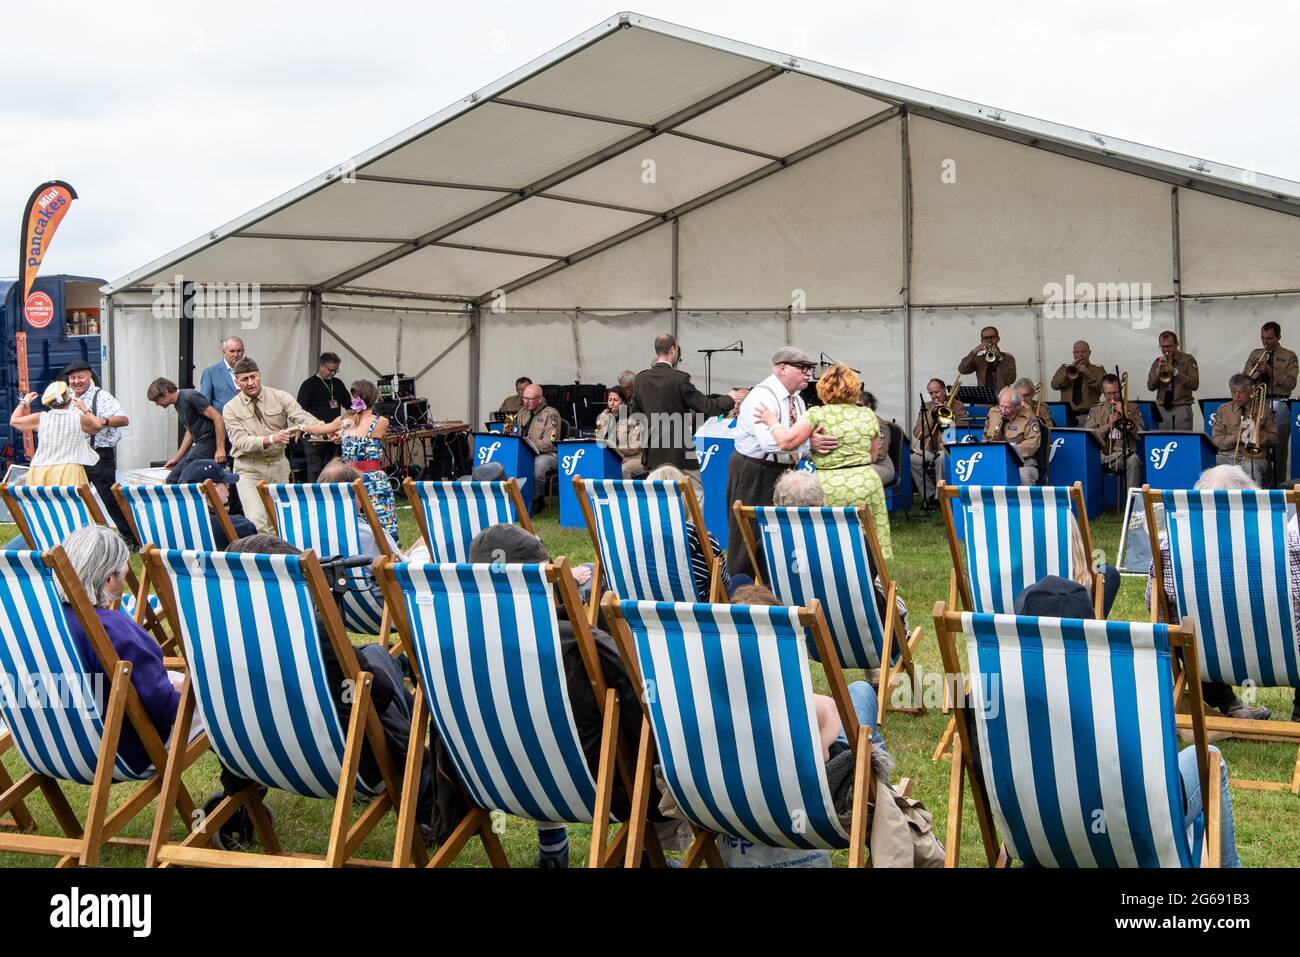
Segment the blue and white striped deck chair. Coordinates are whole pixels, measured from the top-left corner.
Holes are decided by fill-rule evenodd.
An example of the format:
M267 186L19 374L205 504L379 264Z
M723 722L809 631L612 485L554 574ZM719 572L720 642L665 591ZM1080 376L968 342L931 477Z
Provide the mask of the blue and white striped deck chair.
M335 806L326 855L303 860L310 866L341 866L351 858L348 849L395 807L392 789L401 783L370 701L371 678L364 678L314 554L281 555L148 549L145 554L167 615L176 618L189 664L195 706L221 764L249 781L304 797L334 799ZM258 857L204 848L210 837L194 832L181 844L172 844L156 832L151 855L156 861L190 865L257 865ZM351 716L345 727L330 686L322 642L328 642L345 682L354 682ZM255 821L261 812L259 789L250 786L211 810L213 820L247 802ZM381 779L367 782L358 771L363 743L373 751ZM354 793L375 798L348 834ZM263 849L275 854L279 846L263 839Z
M841 673L829 651L829 640L819 608L618 601L609 595L603 604L630 673L643 690L641 698L665 787L683 815L699 832L687 859L688 866L702 859L718 864L714 840L724 834L762 846L801 849L851 849L851 866L863 864L869 827L867 808L870 786L855 787L852 825L846 831L833 803L822 756L807 651L809 631L824 655L830 687L857 761L856 782L869 781L870 729L858 723ZM644 740L638 757L638 784L649 769Z
M897 611L897 590L881 555L867 507L750 507L735 505L738 524L754 569L767 568L770 587L782 604L803 607L815 599L821 604L842 669L878 669L886 656L891 667L881 670L877 686L881 721L887 709L918 713L918 708L891 708L888 701L895 676L905 669L915 682L913 655L921 639L921 627L915 628L909 640ZM881 621L874 582L878 574L885 590L887 612Z
M1177 601L1172 618L1195 623L1202 679L1232 685L1252 684L1256 687L1300 689L1300 665L1291 602L1300 583L1290 579L1288 556L1288 506L1294 507L1300 496L1293 490L1147 490L1148 531L1160 576L1171 576ZM1259 729L1236 718L1207 717L1207 727L1247 737ZM1300 741L1300 722L1282 721L1269 723L1268 737ZM1168 567L1162 562L1153 505L1162 504L1170 555ZM1279 786L1272 782L1234 780L1239 787L1272 790ZM1300 793L1300 749L1289 786L1292 793ZM1164 588L1152 589L1164 607Z
M449 866L469 838L478 833L493 865L504 866L504 854L491 825L491 812L499 811L535 821L592 823L591 867L604 865L618 737L618 700L600 670L595 643L582 618L580 603L566 562L556 565L395 563L380 570L386 594L393 604L397 627L410 654L417 684L416 725L421 726L426 705L472 808L431 862L431 866ZM594 778L588 766L573 711L561 646L554 586L559 584L603 722L600 765ZM410 833L413 804L404 810L398 833Z
M365 510L367 523L381 554L392 555L387 537L361 481L355 483L301 484L258 484L266 511L281 538L302 550L311 550L323 557L358 557L366 554L361 545L359 507ZM388 631L383 600L369 568L349 568L350 589L343 596L344 623L348 630L360 634L386 636Z
M236 537L224 504L217 497L210 480L202 484L166 484L131 486L114 485L114 491L124 512L131 522L140 546L152 545L160 549L213 551L216 543L209 509L213 512L222 524L229 540L233 541Z
M76 819L61 791L62 782L92 786L83 833L68 831L66 837L11 834L0 830L0 850L53 855L86 865L94 865L102 848L161 790L162 770L153 764L135 771L115 748L102 762L105 739L117 736L128 721L152 760L161 766L166 750L151 723L134 721L127 706L144 715L131 679L131 665L120 660L63 552L56 546L46 559L37 551L0 552L0 670L9 686L0 696L0 727L8 728L16 750L31 770L0 805L0 817L16 808L25 796L40 787L56 816ZM85 663L72 634L60 592L69 596L70 606L95 650L104 677ZM142 783L136 793L142 800L107 816L109 786L121 782ZM207 745L200 743L180 750L177 762L183 771ZM186 816L194 811L187 794L179 807Z
M404 481L404 488L433 563L459 563L468 561L470 543L477 534L492 525L517 523L532 533L533 528L516 480L512 478L498 482L456 481L417 482L409 478Z
M950 603L959 595L964 609L988 613L1012 613L1016 596L1029 586L1051 575L1072 579L1072 528L1077 521L1084 555L1092 555L1091 539L1080 482L1070 487L1034 486L950 486L940 483L939 496L954 566L954 588L950 590ZM1099 579L1092 590L1096 614L1100 617L1101 588ZM963 522L963 542L956 536L956 521ZM954 517L954 500L958 514Z
M708 541L702 513L690 481L640 480L586 480L574 477L574 485L597 557L591 592L591 618L593 622L605 589L624 600L690 602L702 600L725 601L716 563ZM688 543L687 521L693 523L711 570L710 595L698 595L693 575L691 550Z
M1187 826L1173 690L1173 646L1182 647L1190 675L1196 675L1196 656L1190 632L1160 624L949 613L941 602L934 614L947 673L961 674L955 639L964 636L969 664L970 701L957 700L958 726L949 807L950 824L961 821L962 776L969 776L989 865L1004 865L1013 860L1040 867L1192 867L1201 864L1201 835L1208 835L1210 867L1219 864L1220 771L1217 752L1207 752L1205 723L1192 721L1206 811ZM957 865L961 834L949 828L948 864ZM976 730L973 752L967 714Z

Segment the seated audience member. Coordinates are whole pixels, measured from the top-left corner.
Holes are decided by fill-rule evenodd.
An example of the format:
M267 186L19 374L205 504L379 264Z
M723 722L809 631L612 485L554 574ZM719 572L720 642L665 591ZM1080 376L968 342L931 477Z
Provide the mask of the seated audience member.
M1232 686L1225 683L1202 681L1202 689L1205 705L1218 709L1226 717L1243 719L1268 720L1271 715L1270 709L1262 705L1248 705L1237 696ZM1217 465L1203 472L1195 484L1195 490L1245 490L1259 488L1244 471L1236 465ZM1294 523L1288 523L1286 548L1288 570L1292 582L1291 603L1294 626L1300 634L1300 588L1294 587L1300 584L1300 540ZM1178 606L1173 578L1169 571L1172 564L1169 543L1163 534L1158 541L1165 571L1163 583L1168 606L1175 614ZM1155 569L1153 562L1149 570L1145 594L1145 601L1149 609L1153 606L1153 588ZM1292 721L1300 720L1300 689L1293 702ZM1260 582L1239 583L1253 592L1258 589Z
M113 528L90 524L69 534L62 547L118 657L132 664L131 682L141 700L145 713L164 744L168 744L179 703L180 676L174 681L164 665L162 650L158 642L128 615L117 608L124 591L130 551L125 539ZM123 721L118 753L134 773L143 773L152 763L133 725ZM91 675L105 675L105 670L88 637L69 604L65 602L63 610L87 673Z
M341 483L350 485L357 480L364 480L363 474L352 465L336 457L328 462L320 471L317 482L321 484L332 484ZM357 524L360 547L360 555L377 558L382 554L369 522L358 503L359 520ZM406 556L402 552L397 542L381 527L381 529L390 548L398 560L405 560Z
M686 523L688 547L692 557L692 574L698 599L707 602L710 589L709 566L693 522L688 519ZM729 596L736 588L753 583L750 575L730 575L727 568L726 554L712 533L707 533L710 548L719 567L724 593ZM689 481L684 473L674 466L664 464L646 475L646 481ZM690 482L697 499L702 505L703 495L701 486L694 482Z
M180 477L181 484L199 484L209 479L213 482L218 497L224 505L229 505L230 487L239 483L239 477L234 473L228 472L213 460L209 459L191 460L185 467ZM229 516L237 538L243 538L257 533L256 527L246 516L233 514ZM224 550L230 544L223 528L216 515L209 510L209 516L215 541L214 546L215 550Z
M887 487L894 479L896 474L893 462L889 455L891 438L891 423L880 418L880 440L873 448L873 456L870 464L880 477L883 485ZM878 401L872 392L862 389L859 404L871 409L873 412L877 411Z
M602 721L571 623L564 618L564 607L557 601L559 642L567 680L568 694L582 748L593 777L598 769ZM471 543L468 557L471 563L534 564L551 561L550 556L541 540L518 525L494 525L480 532ZM640 736L641 712L635 703L637 691L632 686L612 637L600 629L591 628L605 679L625 705L620 710L620 728L625 742L637 742ZM547 868L567 868L569 852L566 826L562 823L537 822L539 850L536 866ZM629 806L620 784L616 782L613 806L618 816L624 816ZM662 841L676 830L676 821L657 826ZM652 820L663 822L656 810L658 801L652 797L650 805Z
M1092 618L1092 601L1087 589L1078 583L1055 576L1049 576L1026 588L1016 597L1014 607L1016 615L1078 619ZM1221 858L1223 867L1240 867L1235 838L1235 824L1229 786L1229 773L1227 763L1225 759L1220 763L1221 813ZM1189 827L1202 810L1203 800L1195 748L1189 745L1180 752L1178 762L1183 785L1186 822ZM1210 750L1218 753L1218 749L1210 745Z

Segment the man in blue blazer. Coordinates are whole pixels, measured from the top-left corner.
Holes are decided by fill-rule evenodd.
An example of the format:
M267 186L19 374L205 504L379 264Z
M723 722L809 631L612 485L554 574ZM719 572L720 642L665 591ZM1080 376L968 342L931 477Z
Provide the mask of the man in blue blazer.
M244 358L244 344L239 337L230 337L222 342L223 360L203 370L199 390L217 411L221 411L227 401L234 397L239 391L234 381L233 368L235 364Z

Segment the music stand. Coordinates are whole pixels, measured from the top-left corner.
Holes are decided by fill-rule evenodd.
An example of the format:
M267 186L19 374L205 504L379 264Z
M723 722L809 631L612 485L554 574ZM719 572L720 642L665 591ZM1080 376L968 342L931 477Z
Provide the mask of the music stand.
M997 389L981 386L961 386L958 391L957 399L967 406L971 405L998 406Z

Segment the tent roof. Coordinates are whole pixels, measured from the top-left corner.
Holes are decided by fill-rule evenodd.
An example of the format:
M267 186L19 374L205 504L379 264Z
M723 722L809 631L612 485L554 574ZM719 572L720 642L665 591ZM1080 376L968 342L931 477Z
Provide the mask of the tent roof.
M483 301L498 289L513 290L768 176L904 111L1040 149L1278 211L1300 216L1300 184L939 95L628 13L620 13L508 75L339 166L103 287L105 294L148 287L177 273L197 282L243 282L337 293L383 291L460 302Z

